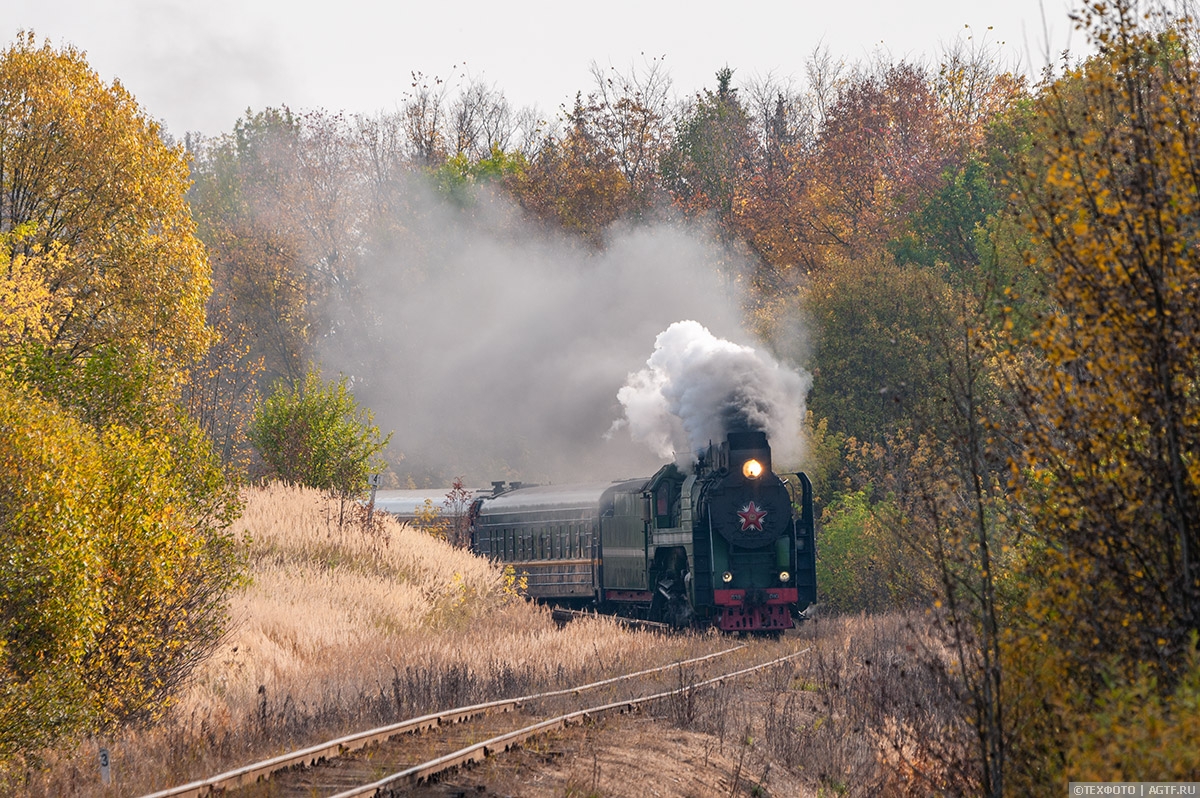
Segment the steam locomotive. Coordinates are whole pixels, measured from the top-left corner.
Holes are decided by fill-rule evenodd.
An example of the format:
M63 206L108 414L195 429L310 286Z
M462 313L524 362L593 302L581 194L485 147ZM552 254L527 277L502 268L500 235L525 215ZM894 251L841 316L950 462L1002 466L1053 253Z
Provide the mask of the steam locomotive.
M585 607L682 626L712 624L726 631L778 633L793 626L793 617L816 600L814 529L811 481L802 473L791 486L772 470L770 447L764 432L734 432L718 445L710 445L687 472L670 463L651 477L606 484L525 487L494 482L494 494L474 500L470 513L472 547L476 553L512 567L525 578L529 596L558 605Z

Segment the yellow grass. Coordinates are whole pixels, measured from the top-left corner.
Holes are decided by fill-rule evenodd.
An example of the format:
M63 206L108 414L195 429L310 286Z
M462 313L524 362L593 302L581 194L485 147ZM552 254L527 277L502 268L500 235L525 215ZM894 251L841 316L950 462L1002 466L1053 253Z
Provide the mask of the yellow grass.
M340 506L316 491L274 484L245 492L245 512L235 528L243 542L250 580L230 601L231 631L212 658L199 669L167 721L151 729L121 731L48 756L45 770L31 774L21 788L33 795L131 795L165 788L256 760L293 747L448 706L548 688L676 660L716 646L703 638L666 638L626 631L604 618L557 627L546 610L518 597L505 573L487 561L386 517L367 530L358 511L339 524ZM106 789L99 785L95 757L100 745L111 751L115 784Z
M606 624L610 631L598 636L593 626L581 625L559 630L544 611L517 597L498 568L482 559L389 518L382 519L379 531L365 532L360 524L338 524L338 504L309 489L277 485L248 492L238 531L247 535L252 585L235 597L230 607L235 629L214 659L203 670L183 706L194 707L220 698L221 703L239 702L234 696L256 696L261 684L272 694L315 679L323 683L345 670L346 654L353 654L355 667L341 678L358 679L390 674L392 665L438 665L452 661L479 670L499 660L517 668L587 668L597 656L606 662L627 657L630 636Z

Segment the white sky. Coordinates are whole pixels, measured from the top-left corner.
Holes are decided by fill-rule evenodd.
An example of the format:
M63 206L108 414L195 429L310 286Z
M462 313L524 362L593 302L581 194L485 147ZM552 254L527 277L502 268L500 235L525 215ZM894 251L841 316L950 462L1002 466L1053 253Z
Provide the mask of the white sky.
M637 0L577 3L536 0L431 2L351 0L319 4L302 0L0 0L0 30L6 47L20 29L33 30L40 39L76 45L105 80L119 79L149 112L177 136L192 130L214 135L228 130L247 107L258 110L271 105L371 113L395 109L403 100L414 70L430 75L480 78L502 90L513 106L537 106L547 116L591 86L590 63L626 70L650 57L663 57L680 96L714 85L714 71L726 64L735 69L734 80L768 73L802 80L804 60L822 42L834 56L853 63L882 48L893 57L933 60L941 49L963 35L997 45L1027 71L1036 72L1046 62L1046 53L1084 46L1067 17L1070 0L863 0L856 2L743 0L676 2Z

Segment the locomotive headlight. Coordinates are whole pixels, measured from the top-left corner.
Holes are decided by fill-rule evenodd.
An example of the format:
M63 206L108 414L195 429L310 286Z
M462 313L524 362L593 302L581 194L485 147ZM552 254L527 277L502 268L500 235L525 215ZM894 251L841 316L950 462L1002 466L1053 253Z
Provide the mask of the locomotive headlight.
M785 570L780 572L779 577L780 582L786 583L790 578L790 573Z
M722 575L722 581L725 583L730 583L733 578L733 574L729 571L725 571Z
M756 479L762 474L764 469L762 463L755 459L748 459L743 465L742 471L745 477L749 479Z

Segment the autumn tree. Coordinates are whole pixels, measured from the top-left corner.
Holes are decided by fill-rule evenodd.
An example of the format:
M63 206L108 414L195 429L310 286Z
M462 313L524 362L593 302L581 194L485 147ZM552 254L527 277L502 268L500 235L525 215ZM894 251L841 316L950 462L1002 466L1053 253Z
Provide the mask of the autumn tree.
M203 313L211 289L209 268L185 198L189 173L183 147L166 145L158 129L121 85L105 86L78 51L37 45L32 34L23 34L0 57L0 252L8 265L9 281L23 285L4 309L9 332L3 360L14 374L96 427L112 424L172 426L179 384L187 368L205 352L212 338Z
M130 337L164 369L172 373L203 351L208 342L203 305L209 289L207 266L185 199L188 178L180 147L167 147L155 126L120 85L104 86L78 51L36 45L32 34L24 34L3 55L0 78L4 114L0 137L0 230L12 234L13 254L36 266L49 297L49 348L59 360L78 361L103 348L129 350Z
M491 156L494 150L519 152L524 140L521 134L530 124L529 112L513 108L501 90L474 79L461 88L450 106L448 125L450 129L449 140L453 142L451 156L463 156L472 161L485 159Z
M1191 455L1200 440L1200 410L1194 377L1200 360L1200 334L1194 309L1200 277L1191 245L1199 215L1200 147L1194 137L1200 103L1190 21L1165 18L1172 26L1159 35L1141 28L1132 2L1088 9L1083 18L1102 53L1046 89L1042 104L1046 133L1038 139L1040 163L1025 175L1040 182L1021 186L1028 219L1042 248L1033 252L1031 264L1045 274L1060 311L1048 316L1032 338L1047 363L1024 384L1036 413L1033 427L1042 457L1034 464L1054 499L1046 528L1088 563L1087 590L1116 590L1121 597L1119 617L1100 622L1129 621L1133 631L1114 640L1115 650L1165 664L1176 661L1188 633L1200 624L1200 588L1197 552L1200 548L1200 471Z
M255 331L232 317L233 309L214 298L209 302L209 318L214 331L214 342L201 360L192 365L182 391L182 400L190 416L211 441L223 464L237 473L244 473L249 463L250 453L247 432L263 368L263 359L256 351Z
M447 155L446 118L448 114L447 104L448 84L441 78L413 71L411 78L410 89L407 93L401 115L401 123L410 158L413 162L426 167L438 167Z
M832 108L828 109L821 133L821 155L813 180L813 201L808 219L810 240L817 245L832 247L850 257L864 254L865 248L896 235L932 180L940 174L949 156L943 146L943 127L931 81L920 67L902 62L854 78L842 87Z
M998 220L1007 190L1003 183L1007 161L994 155L1003 147L1026 139L999 125L999 105L989 105L989 126L1000 126L1006 132L994 139L990 133L973 136L955 159L943 153L941 174L933 174L928 167L911 167L922 175L889 174L881 168L893 160L905 160L904 146L881 143L871 146L896 149L864 170L859 185L875 195L862 211L875 216L874 203L891 208L903 200L906 211L890 221L878 218L861 231L863 240L850 248L800 245L796 252L817 252L801 291L813 323L815 356L821 379L815 380L812 407L838 430L865 442L875 442L910 426L918 416L932 427L947 384L940 343L965 314L945 312L971 296L991 296L991 302L967 301L992 316L977 320L987 325L996 320L996 288L1023 279L1011 265L1022 242L1013 240L1014 225ZM884 101L897 87L878 93L893 80L927 87L918 111L930 118L906 120L923 148L931 146L947 112L931 98L925 78L905 68L898 77L886 71L887 80L872 79L845 95L869 94L882 106L876 114L861 114L862 130L851 131L838 103L830 110L833 126L796 168L811 165L815 172L807 178L788 177L801 194L791 196L799 210L828 191L823 171L846 158L871 158L870 152L852 155L842 150L848 139L873 138L875 127L900 128L901 122L879 121L900 98ZM760 213L762 235L768 235L770 223L799 235L799 229ZM854 176L834 170L835 180L846 181ZM766 190L754 202L772 202ZM776 184L785 200L790 187ZM832 209L809 209L815 213L831 213ZM1004 112L1023 118L1016 108Z
M561 136L548 136L529 165L512 184L512 190L523 207L534 216L580 236L594 246L599 246L608 227L626 212L632 196L632 184L617 164L617 153L597 130L596 110L579 94L566 118L566 128Z
M364 162L363 147L369 140L347 119L318 112L296 115L284 107L247 115L236 124L233 134L208 143L198 152L192 201L200 226L200 235L210 249L215 290L209 313L229 326L222 331L227 341L244 341L250 358L261 361L264 382L303 380L307 362L342 321L332 308L351 304L357 286L356 274L367 248L365 236L381 229L372 216L377 203L388 201L387 186L375 184ZM375 168L390 171L392 165L376 161ZM371 156L388 157L377 149Z
M817 146L818 102L814 92L799 92L791 85L769 77L748 82L744 90L745 105L755 143L746 180L740 184L733 208L732 226L756 258L758 268L751 285L753 295L768 308L792 296L792 290L805 279L808 269L807 243L799 226L800 218L796 212L797 202L803 202L811 171L809 160Z
M1146 19L1138 3L1086 5L1079 18L1098 54L1042 87L1034 147L1017 186L1023 214L1036 240L1027 262L1043 279L1054 304L1028 338L1039 358L1015 374L1027 420L1026 458L1014 462L1014 483L1036 514L1036 529L1046 551L1012 655L1029 672L1051 673L1062 683L1047 695L1039 717L1050 761L1062 757L1060 728L1086 728L1097 697L1115 683L1132 683L1145 668L1157 678L1156 695L1164 699L1184 674L1200 623L1200 474L1194 454L1200 447L1200 396L1196 389L1200 339L1195 310L1200 281L1194 250L1200 181L1197 117L1200 101L1193 22L1155 5ZM1151 778L1134 755L1119 768L1125 778ZM1033 637L1050 636L1052 651L1040 650Z
M634 68L625 73L612 68L603 71L596 63L592 63L593 90L588 97L588 107L593 135L611 153L617 167L630 186L631 198L630 215L643 215L650 211L657 200L659 163L670 141L669 116L672 106L670 77L661 58L649 61L641 70Z
M102 563L95 535L97 509L89 497L100 487L99 453L93 432L49 403L23 398L8 377L0 377L0 522L4 535L0 565L0 758L0 767L20 752L36 748L83 726L89 718L84 661L103 620L100 581L95 574Z
M970 40L956 42L943 57L933 84L943 133L942 144L952 156L944 162L941 174L918 193L906 228L900 231L891 247L901 262L916 262L928 266L942 264L954 269L971 269L981 264L979 241L981 229L1002 210L1009 191L1005 183L1012 160L1028 147L1029 96L1024 77L1002 67L1001 55L991 49L973 45Z
M161 715L195 665L211 650L224 628L224 602L238 572L228 527L238 505L205 437L180 406L179 386L188 367L204 353L212 337L203 315L210 288L208 266L185 200L189 172L182 147L166 145L159 129L120 85L105 86L77 50L37 44L32 34L23 34L0 55L0 257L7 278L0 283L0 556L0 759L29 750L63 733Z
M1022 242L1000 218L1003 166L993 161L989 126L1013 109L997 103L980 112L977 136L946 128L949 111L925 72L902 65L855 77L840 89L806 162L813 170L795 183L796 219L810 223L806 249L813 257L804 296L816 328L813 412L829 416L831 428L849 431L844 460L855 491L832 503L824 523L834 536L826 557L842 552L831 571L844 589L847 573L856 573L892 600L916 599L930 608L940 647L920 655L960 697L965 738L931 744L919 757L940 764L934 771L914 770L938 790L941 772L960 778L951 789L1002 795L1014 740L1006 706L1003 636L1025 565L1027 520L1007 495L1007 459L1014 453L1010 437L1001 433L1014 423L995 348L1006 294L1017 279L1010 262ZM900 574L882 584L870 569L892 562ZM836 191L837 201L825 207L807 204ZM826 223L854 236L823 237ZM946 668L945 652L952 652L954 666Z

